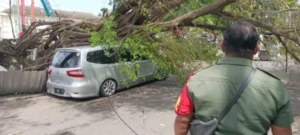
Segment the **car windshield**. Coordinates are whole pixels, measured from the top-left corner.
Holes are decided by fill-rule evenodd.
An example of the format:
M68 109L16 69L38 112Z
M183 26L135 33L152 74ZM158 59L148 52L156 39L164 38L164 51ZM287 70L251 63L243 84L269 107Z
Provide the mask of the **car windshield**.
M62 51L57 51L52 61L51 66L61 68L70 68L79 67L80 53L78 52Z

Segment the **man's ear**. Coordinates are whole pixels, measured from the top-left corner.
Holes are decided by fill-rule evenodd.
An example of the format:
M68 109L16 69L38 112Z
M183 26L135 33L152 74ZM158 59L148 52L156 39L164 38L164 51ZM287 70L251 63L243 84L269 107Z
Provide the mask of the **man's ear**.
M257 45L253 53L256 54L260 51L259 45Z
M221 47L223 52L225 53L225 48L223 40L220 44Z

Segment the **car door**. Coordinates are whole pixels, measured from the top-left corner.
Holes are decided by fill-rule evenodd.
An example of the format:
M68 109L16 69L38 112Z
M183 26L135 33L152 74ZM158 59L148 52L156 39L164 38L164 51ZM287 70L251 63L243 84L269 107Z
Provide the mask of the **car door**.
M114 61L113 62L109 62L109 64L107 64L107 76L110 77L114 78L117 81L119 88L125 88L133 85L133 81L132 80L127 73L122 70L124 68L121 66L131 66L131 60L128 54L122 54L121 57L117 57L117 55L112 56L109 58L106 56L107 57L103 59L110 59ZM121 59L125 59L127 60L123 62L119 61ZM113 51L111 50L109 50L109 53L113 53Z
M98 50L94 51L91 51L87 53L86 58L86 62L84 65L85 67L83 68L87 74L87 76L86 76L89 80L93 86L95 90L96 93L98 93L99 89L102 84L107 78L106 64L104 63L102 63L102 58L104 54L103 55L103 50Z
M154 66L150 61L145 58L141 58L143 59L138 62L140 64L140 68L138 69L139 73L139 79L143 82L151 80L155 77L154 74L155 74L154 71Z

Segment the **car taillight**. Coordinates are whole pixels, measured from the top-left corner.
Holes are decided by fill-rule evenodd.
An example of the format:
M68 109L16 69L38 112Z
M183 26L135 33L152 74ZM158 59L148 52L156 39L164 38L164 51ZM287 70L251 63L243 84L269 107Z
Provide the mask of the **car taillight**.
M47 73L48 71L48 75L50 75L52 73L52 69L50 68L49 67Z
M81 70L79 69L77 70L71 70L66 72L68 76L73 77L80 78L84 78L85 77Z

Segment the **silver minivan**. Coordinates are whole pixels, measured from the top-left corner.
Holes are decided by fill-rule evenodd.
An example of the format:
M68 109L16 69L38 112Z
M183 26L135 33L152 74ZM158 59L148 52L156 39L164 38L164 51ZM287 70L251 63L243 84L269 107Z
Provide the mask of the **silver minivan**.
M122 73L120 69L120 64L117 57L109 57L106 55L103 47L97 47L83 46L81 47L63 48L57 49L53 59L48 69L48 73L47 90L48 93L63 97L82 98L102 96L111 96L118 90L148 81L153 80L159 76L160 79L164 79L168 76L160 70L149 61L147 59L143 59L138 62L140 66L139 71L139 75L137 81L133 81L126 73ZM132 64L130 60L132 55L128 52L120 56L126 60L125 64Z

